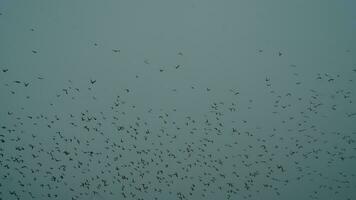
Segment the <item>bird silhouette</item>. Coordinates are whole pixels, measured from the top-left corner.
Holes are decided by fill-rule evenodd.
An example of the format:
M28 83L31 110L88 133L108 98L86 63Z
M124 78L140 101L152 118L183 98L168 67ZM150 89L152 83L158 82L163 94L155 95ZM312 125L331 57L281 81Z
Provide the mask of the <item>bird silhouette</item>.
M90 83L92 84L96 83L96 80L90 79Z

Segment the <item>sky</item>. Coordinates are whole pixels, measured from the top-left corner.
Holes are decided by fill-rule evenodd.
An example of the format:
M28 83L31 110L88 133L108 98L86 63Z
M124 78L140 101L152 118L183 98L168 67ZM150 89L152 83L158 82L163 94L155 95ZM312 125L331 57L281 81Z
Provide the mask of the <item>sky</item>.
M126 150L136 146L158 152L174 151L177 157L187 154L179 150L189 144L195 149L194 162L200 159L199 144L204 146L204 155L211 152L217 160L228 157L219 172L227 175L236 170L243 177L249 177L252 169L262 174L251 183L251 190L244 191L246 180L230 178L240 190L230 199L355 199L356 178L354 170L356 166L354 141L356 136L355 116L356 64L356 0L318 0L310 1L272 0L268 1L248 0L226 0L222 1L202 0L179 1L165 0L140 1L108 0L101 1L85 0L40 1L0 0L0 125L5 127L0 132L4 141L0 146L2 154L0 166L0 199L17 199L8 191L15 190L22 198L29 199L28 191L32 191L36 199L49 199L48 193L58 195L57 199L119 199L123 197L120 191L125 184L127 195L131 192L137 194L127 199L177 199L176 191L184 193L187 199L227 199L226 179L219 180L205 191L203 185L196 190L196 194L189 196L189 188L184 187L192 182L199 186L199 176L210 177L199 172L209 172L210 168L194 169L186 174L194 178L190 180L175 181L170 187L149 176L141 182L163 189L160 194L139 192L128 183L113 183L105 188L98 189L98 196L93 194L94 188L87 189L80 187L79 181L99 176L110 182L115 179L114 168L117 164L112 160L110 166L91 161L83 151L94 150L103 153L91 159L100 160L103 154L113 158L119 152L106 150L109 143L118 143L124 137ZM54 183L46 179L47 170L58 175L60 171L50 168L60 164L72 166L72 161L64 160L55 162L47 153L60 149L78 153L77 160L87 164L87 173L79 176L81 169L68 167L64 181ZM38 162L43 163L38 175L41 182L56 187L44 192L38 180L34 182L30 170L24 172L26 179L16 172L21 165L12 161L11 156L20 156L29 168L38 168ZM257 161L262 140L271 149L265 155L273 160L264 165L246 167L246 161L240 157L246 152L250 159ZM128 130L139 118L148 123L147 128L137 128L139 140L133 139L135 135L122 135L113 125L114 116L119 118L118 122ZM83 127L86 122L79 122L83 113L101 118L103 135L92 129L93 134L88 135ZM185 173L175 161L163 156L160 165L145 166L152 174L169 162L168 172L178 170L181 175ZM132 151L123 151L120 163L128 163L142 159ZM38 149L46 149L37 153L41 155L38 161L33 161L28 144L32 139ZM282 164L288 173L272 175L276 178L264 176L269 174L269 168ZM214 129L207 131L205 121L218 118L215 127L221 128L222 134L215 134ZM76 149L74 144L58 137L58 131L73 139L78 137L82 142ZM161 123L162 118L186 127L178 131L173 127ZM139 174L130 175L130 169L121 166L123 174L138 181ZM283 156L297 146L302 145L295 157ZM143 139L147 129L159 136L149 138L149 142ZM236 140L238 144L221 152L216 150ZM243 136L231 136L231 128L236 126ZM207 135L215 142L211 146L201 141ZM321 159L307 159L308 152L317 153ZM196 124L185 125L188 116L196 120ZM18 145L27 147L25 153L13 149ZM231 169L232 164L241 162L244 167ZM29 183L25 193L19 182ZM264 184L274 185L277 189L265 189ZM81 128L70 125L74 118ZM350 158L343 161L335 157L342 155ZM288 180L288 184L282 184L279 178ZM229 111L229 105L236 108L236 112ZM343 176L348 182L342 183L339 176ZM219 109L211 110L215 103L219 105ZM115 101L120 109L112 108ZM246 136L245 132L253 133L252 137ZM299 181L294 180L299 176L304 177ZM218 189L219 184L223 185L223 190ZM49 129L48 124L57 125ZM60 120L55 120L55 116L60 116ZM214 114L217 110L223 115ZM92 185L98 184L97 179Z

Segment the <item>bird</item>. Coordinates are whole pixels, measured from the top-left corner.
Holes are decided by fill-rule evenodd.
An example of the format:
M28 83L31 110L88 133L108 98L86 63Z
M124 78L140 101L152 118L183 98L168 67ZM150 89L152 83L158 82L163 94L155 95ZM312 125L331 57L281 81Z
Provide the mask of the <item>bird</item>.
M90 83L92 84L96 83L96 80L90 79Z

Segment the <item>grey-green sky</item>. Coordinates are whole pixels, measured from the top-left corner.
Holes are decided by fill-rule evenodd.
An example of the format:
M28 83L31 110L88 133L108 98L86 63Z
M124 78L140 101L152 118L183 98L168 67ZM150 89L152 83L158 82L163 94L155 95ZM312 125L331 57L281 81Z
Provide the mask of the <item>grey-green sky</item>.
M0 0L0 200L21 199L157 199L296 199L356 199L356 124L356 82L356 1L348 0L258 0L226 0L222 1L202 0L163 0L141 1L105 0L101 1L85 0L33 0L29 1ZM90 150L98 153L89 155Z

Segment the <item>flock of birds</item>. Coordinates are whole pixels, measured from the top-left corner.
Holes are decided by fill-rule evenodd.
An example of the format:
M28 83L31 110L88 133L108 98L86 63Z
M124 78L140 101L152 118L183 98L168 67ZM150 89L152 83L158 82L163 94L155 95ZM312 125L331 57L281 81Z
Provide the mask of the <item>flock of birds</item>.
M174 108L170 110L161 109L157 110L139 108L124 99L134 91L127 88L115 97L107 109L99 112L92 111L90 106L80 112L57 109L54 102L46 106L52 111L45 113L28 112L26 106L15 111L2 108L2 116L0 140L0 200L21 199L178 199L262 199L262 197L276 199L281 195L285 195L284 188L288 186L314 182L314 187L308 195L309 199L323 199L331 195L335 200L341 196L348 200L354 199L355 195L351 191L355 189L355 170L338 171L336 175L328 172L328 168L333 169L339 167L344 163L355 163L356 147L355 143L356 131L350 128L340 131L329 131L319 127L313 119L320 117L328 120L327 116L337 112L340 107L347 107L349 111L343 114L344 118L356 119L356 113L352 90L340 88L333 90L328 94L311 89L306 96L294 96L293 91L279 92L274 89L271 78L265 77L265 87L268 94L275 101L264 103L273 109L272 114L277 122L269 128L264 128L240 114L242 109L252 109L253 98L244 105L239 100L241 92L235 89L226 90L232 95L230 100L211 102L204 115L198 117L193 113L182 113ZM69 86L59 90L53 101L82 101L77 94L84 93L91 95L95 104L95 86L101 82L90 78L87 88L80 88L68 79ZM14 80L10 82L2 81L1 94L6 95L15 95L19 87L28 88L32 86L30 81ZM342 76L321 73L316 75L315 80L325 84L333 84L338 81L342 81ZM352 69L353 77L346 81L352 86L356 76L356 69ZM1 71L1 79L12 71L4 67ZM33 81L47 81L44 77L38 76ZM214 92L209 87L204 92ZM302 84L297 80L296 85Z
M48 105L43 103L38 111L19 104L15 111L1 106L0 139L0 200L23 199L133 199L140 200L153 199L281 199L304 192L307 199L356 199L356 172L352 167L356 162L356 127L354 123L341 130L331 130L324 128L323 124L338 123L332 120L336 116L342 121L356 121L355 97L352 92L356 79L356 67L343 75L326 73L315 74L313 81L327 89L317 90L306 83L304 92L300 96L294 90L287 91L276 89L272 78L268 76L263 80L266 94L265 109L259 113L269 112L268 124L261 124L246 116L249 111L254 109L254 99L247 97L247 102L240 100L245 94L240 90L227 88L225 92L231 97L211 102L203 114L181 112L172 105L172 109L153 109L150 105L140 106L131 103L127 98L135 92L135 88L123 88L105 109L98 111L94 109L97 101L96 87L102 81L88 78L86 87L80 87L70 80L66 81ZM4 78L11 72L11 68L2 66L0 74L1 95L15 95L33 87L36 81L46 86L47 77L39 76L31 80L9 80ZM60 102L86 101L89 94L93 100L81 111L61 109ZM192 86L190 89L214 94L214 90L207 87ZM303 85L303 78L294 72L297 81L288 84ZM287 188L303 188L304 184L309 187L300 193ZM180 64L173 66L173 70L185 70ZM31 101L31 95L25 95L25 99ZM144 59L143 64L150 64L150 60ZM120 49L111 49L115 53L120 53ZM296 69L297 65L289 65L290 69ZM33 55L41 52L32 50ZM178 56L184 56L182 52L178 52ZM279 51L276 56L284 56ZM163 68L156 73L164 72ZM261 49L256 53L264 53ZM12 101L20 101L14 97Z

